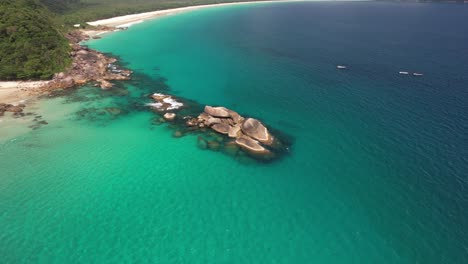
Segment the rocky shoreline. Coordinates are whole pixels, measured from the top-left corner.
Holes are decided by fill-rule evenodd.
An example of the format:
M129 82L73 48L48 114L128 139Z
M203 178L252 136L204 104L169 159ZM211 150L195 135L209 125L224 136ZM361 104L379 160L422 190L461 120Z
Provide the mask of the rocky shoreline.
M91 38L88 35L81 31L76 30L68 33L66 36L70 43L72 50L70 54L72 58L72 65L67 71L55 74L52 80L47 82L43 86L39 88L41 92L59 89L64 89L85 84L94 81L103 89L108 89L112 87L111 80L129 80L133 71L118 68L114 63L118 60L114 58L110 58L99 52L80 45L81 41L89 40Z
M108 57L102 53L81 45L80 42L90 39L92 34L89 34L85 31L75 30L66 34L66 38L69 40L71 48L70 55L72 63L68 69L63 72L56 73L51 80L45 81L5 82L1 83L9 90L0 99L2 103L12 103L15 101L25 102L25 99L39 95L43 95L58 89L67 89L83 85L92 82L96 82L95 85L104 89L109 89L114 85L109 81L118 80L129 80L133 72L129 70L120 68L116 63L117 58ZM98 27L99 32L107 32L115 29L108 27Z

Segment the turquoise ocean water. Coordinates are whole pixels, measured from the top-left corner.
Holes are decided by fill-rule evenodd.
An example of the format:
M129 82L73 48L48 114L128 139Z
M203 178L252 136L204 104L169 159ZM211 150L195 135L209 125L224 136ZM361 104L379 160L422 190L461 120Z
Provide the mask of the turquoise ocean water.
M468 62L468 5L375 3L371 2L296 2L292 3L258 4L206 9L159 18L87 43L90 47L118 56L123 65L135 71L134 80L119 83L109 92L89 86L44 98L26 110L35 114L26 118L22 126L9 125L8 117L2 118L0 152L0 263L468 263ZM159 117L145 106L154 91L172 94L190 102L196 108L206 104L227 106L242 114L256 117L285 134L292 142L291 151L280 159L266 164L197 147L197 135L191 134L178 138L172 136L176 128L155 122ZM422 77L399 75L399 71L422 72ZM347 71L337 70L335 65L348 65ZM35 130L26 127L47 120Z

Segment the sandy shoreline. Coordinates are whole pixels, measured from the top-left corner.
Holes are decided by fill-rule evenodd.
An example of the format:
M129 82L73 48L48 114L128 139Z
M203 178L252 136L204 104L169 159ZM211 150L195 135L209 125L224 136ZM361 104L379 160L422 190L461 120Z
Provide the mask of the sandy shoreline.
M122 16L105 19L89 22L86 23L93 26L106 26L120 28L129 27L135 24L141 23L147 20L156 18L161 16L177 14L183 12L201 9L208 8L212 8L216 7L237 5L252 4L264 3L285 2L293 2L308 1L306 0L278 0L274 1L253 1L243 2L227 3L217 4L201 5L185 7L163 10L154 11L141 13Z
M48 83L48 81L0 81L0 103L15 104L22 103L32 97L32 92L36 89L41 87Z

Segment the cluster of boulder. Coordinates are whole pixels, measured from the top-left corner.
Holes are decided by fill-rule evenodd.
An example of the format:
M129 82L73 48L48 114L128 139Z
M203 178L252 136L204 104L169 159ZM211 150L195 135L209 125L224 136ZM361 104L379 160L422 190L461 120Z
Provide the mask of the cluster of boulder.
M275 144L275 139L264 125L259 120L252 118L245 118L241 116L236 112L224 107L219 107L205 106L204 111L196 118L191 118L187 119L186 124L191 127L210 128L218 133L223 134L233 139L236 144L250 153L257 154L271 154L270 150Z
M0 116L3 116L5 112L11 112L17 114L22 113L25 106L24 104L20 104L16 105L0 103Z

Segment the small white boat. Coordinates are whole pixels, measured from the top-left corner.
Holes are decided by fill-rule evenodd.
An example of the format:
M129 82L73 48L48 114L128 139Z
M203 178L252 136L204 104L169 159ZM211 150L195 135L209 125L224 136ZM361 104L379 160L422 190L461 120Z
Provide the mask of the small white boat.
M342 65L338 65L337 68L340 69L347 69L347 66Z
M422 76L425 74L419 73L413 73L413 76Z
M407 75L410 73L405 71L400 71L399 74Z

